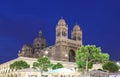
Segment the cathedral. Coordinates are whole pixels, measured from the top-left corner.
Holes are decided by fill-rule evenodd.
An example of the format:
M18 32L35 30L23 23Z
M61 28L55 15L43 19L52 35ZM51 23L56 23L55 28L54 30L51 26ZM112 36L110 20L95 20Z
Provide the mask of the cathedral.
M22 48L19 52L18 55L19 57L15 59L9 61L2 64L0 64L0 77L15 77L16 75L20 77L32 76L37 77L40 75L40 71L39 71L38 70L36 71L31 68L32 66L33 68L33 63L37 61L37 58L46 56L50 58L51 63L55 64L59 63L63 64L64 67L67 68L74 70L77 70L75 69L77 66L75 62L76 50L78 50L82 45L82 30L81 30L79 25L77 24L75 24L71 32L71 39L68 38L68 27L69 27L63 18L61 18L58 22L56 26L56 35L55 44L51 46L47 46L46 40L43 35L41 30L40 32L39 30L38 36L33 40L33 44L24 44ZM29 69L25 69L21 70L23 69L17 71L10 69L10 64L11 64L17 61L21 61L19 60L23 60L29 64L30 66L31 67ZM95 70L102 69L102 64L94 64L92 70L94 69ZM78 74L82 74L80 73L75 72L73 76L73 73L69 73L69 77L74 76ZM58 76L57 75L56 72L54 76ZM51 73L47 73L47 75L49 74ZM53 77L53 76L51 76L52 74L50 76ZM68 76L67 73L66 75ZM37 72L37 71L38 71L38 74ZM65 77L65 74L64 75Z
M55 42L56 41L54 45L50 46L47 47L46 39L43 37L42 32L41 30L38 34L38 37L35 38L33 42L33 45L25 44L23 46L21 50L18 54L18 56L22 57L26 57L37 58L43 56L47 56L52 60L62 61L75 62L75 60L76 50L80 48L82 45L82 30L81 30L79 25L78 24L74 25L73 29L71 33L71 39L68 38L68 26L66 22L62 17L58 22L56 26L56 38Z

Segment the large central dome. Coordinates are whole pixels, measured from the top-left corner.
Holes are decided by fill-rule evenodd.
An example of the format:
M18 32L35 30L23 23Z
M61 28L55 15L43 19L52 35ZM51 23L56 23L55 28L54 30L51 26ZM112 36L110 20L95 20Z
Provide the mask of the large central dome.
M33 47L38 49L42 49L46 47L47 43L46 45L46 39L43 37L42 32L41 30L39 33L39 36L38 37L34 39Z

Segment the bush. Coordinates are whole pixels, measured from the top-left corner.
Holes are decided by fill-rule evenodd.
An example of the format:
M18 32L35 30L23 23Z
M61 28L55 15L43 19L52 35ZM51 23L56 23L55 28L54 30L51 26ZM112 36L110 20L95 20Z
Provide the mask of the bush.
M104 70L106 70L110 72L118 72L119 68L120 67L113 62L110 61L106 63L102 66Z
M58 64L52 64L52 69L54 69L63 68L64 66L60 63L56 63Z

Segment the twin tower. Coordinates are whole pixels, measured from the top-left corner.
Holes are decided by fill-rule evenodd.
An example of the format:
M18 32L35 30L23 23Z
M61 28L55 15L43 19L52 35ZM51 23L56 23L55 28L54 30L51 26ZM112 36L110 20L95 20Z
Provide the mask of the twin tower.
M78 50L82 45L82 30L81 30L79 25L77 23L73 28L73 29L71 33L71 39L68 39L68 26L64 19L62 17L58 22L57 26L56 27L56 42L55 47L56 51L55 49L54 59L59 60L73 62L75 61L76 50Z
M37 36L34 40L33 45L28 45L28 44L23 45L22 50L20 51L18 55L20 56L27 57L32 57L37 58L43 56L48 56L50 59L60 61L65 61L74 62L75 60L76 50L79 49L82 45L82 32L79 25L77 23L73 28L73 29L71 33L71 39L68 39L68 26L65 21L64 19L60 19L58 22L58 23L56 27L56 41L55 39L56 43L54 45L46 47L46 41L44 37L42 36L42 32L39 32L38 38Z
M56 43L60 41L64 41L68 40L68 26L64 19L62 17L58 22L57 26L56 27ZM73 28L72 32L71 33L71 40L77 41L78 43L82 44L82 30L81 30L79 25L77 23Z

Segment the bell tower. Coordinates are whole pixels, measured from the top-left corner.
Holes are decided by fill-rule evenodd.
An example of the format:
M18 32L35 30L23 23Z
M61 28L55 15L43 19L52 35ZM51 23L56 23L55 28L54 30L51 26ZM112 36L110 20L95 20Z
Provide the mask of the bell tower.
M82 46L82 30L81 30L79 25L77 24L76 24L73 29L73 30L71 34L71 39L76 41L80 43Z
M54 55L55 53L54 58L56 60L60 60L64 61L65 57L64 59L65 55L65 52L67 52L67 47L68 33L68 27L64 19L62 17L58 22L56 28L56 46L55 51Z
M68 39L68 27L64 19L62 17L58 22L57 26L56 27L56 43L64 40L64 41Z

